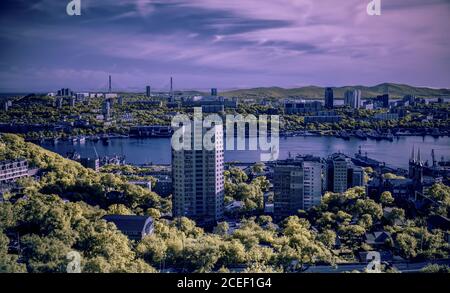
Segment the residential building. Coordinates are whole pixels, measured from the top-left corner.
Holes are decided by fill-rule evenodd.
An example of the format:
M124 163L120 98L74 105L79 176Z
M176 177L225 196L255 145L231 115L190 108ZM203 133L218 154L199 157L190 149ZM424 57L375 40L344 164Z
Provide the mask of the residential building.
M24 159L18 159L16 160L1 161L0 164L0 183L12 182L20 178L28 176L28 162Z
M213 225L223 218L224 202L224 176L223 178L224 164L223 125L214 125L210 128L202 127L200 132L195 122L190 124L191 127L184 125L177 129L183 133L183 139L186 141L191 140L190 147L186 146L180 150L172 150L173 204L173 216L178 217L185 216L194 220L200 225L207 226ZM211 133L210 131L214 132L214 150L209 150L201 144L201 147L195 147L195 142L202 142L202 139L206 132Z
M327 190L334 192L344 192L348 189L352 187L365 185L364 178L364 169L360 167L354 165L350 158L343 154L337 153L332 155L328 158L326 162Z
M324 93L325 103L325 108L330 109L332 109L334 105L334 102L333 89L329 87L325 89L325 95Z
M308 113L309 112L318 112L322 110L323 108L322 103L319 101L307 101L301 100L299 101L289 101L285 102L285 113L288 114Z
M139 180L136 180L127 182L133 185L139 186L149 191L152 191L152 183L151 181Z
M345 105L355 109L359 109L361 106L361 90L356 89L352 91L349 90L345 92L344 99L344 103Z
M297 214L297 210L305 210L320 203L323 191L325 177L324 174L323 164L320 158L311 156L304 156L293 159L279 160L274 168L274 216L276 220L280 220L286 217Z

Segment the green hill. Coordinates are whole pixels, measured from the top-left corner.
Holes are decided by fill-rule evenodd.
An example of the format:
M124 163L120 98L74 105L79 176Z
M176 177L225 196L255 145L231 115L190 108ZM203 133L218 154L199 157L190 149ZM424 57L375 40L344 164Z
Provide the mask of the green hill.
M400 98L406 95L412 95L424 98L429 98L443 96L450 96L450 89L435 89L423 87L416 87L402 84L388 83L385 83L369 87L358 85L354 86L334 87L333 88L335 98L343 98L345 91L353 89L361 89L363 98L374 97L381 94L389 93L392 98ZM266 87L247 89L241 89L220 93L226 96L230 96L252 98L260 98L262 97L277 98L300 97L312 99L323 99L325 87L311 86L306 86L304 87L287 89L278 87Z

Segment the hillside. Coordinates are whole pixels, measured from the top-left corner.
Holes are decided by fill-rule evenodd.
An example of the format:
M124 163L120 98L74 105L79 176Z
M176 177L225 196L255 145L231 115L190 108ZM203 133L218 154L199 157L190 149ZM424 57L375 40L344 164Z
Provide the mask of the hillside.
M388 83L381 84L369 87L359 85L355 86L333 87L335 98L343 98L345 91L351 89L361 89L363 98L373 97L385 93L389 93L392 98L400 98L406 95L414 95L418 97L427 98L443 96L450 96L450 89L435 89L423 87L416 87L402 84ZM252 98L263 97L281 98L296 97L301 97L313 99L322 99L324 94L324 87L312 86L288 89L277 87L256 88L235 90L222 93L220 93L226 96L231 96Z

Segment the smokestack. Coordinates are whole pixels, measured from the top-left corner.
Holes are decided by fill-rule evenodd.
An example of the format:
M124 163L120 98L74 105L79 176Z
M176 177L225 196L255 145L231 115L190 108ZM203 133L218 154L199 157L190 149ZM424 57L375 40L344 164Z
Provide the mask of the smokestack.
M111 75L109 75L109 93L113 92L112 91L111 80Z

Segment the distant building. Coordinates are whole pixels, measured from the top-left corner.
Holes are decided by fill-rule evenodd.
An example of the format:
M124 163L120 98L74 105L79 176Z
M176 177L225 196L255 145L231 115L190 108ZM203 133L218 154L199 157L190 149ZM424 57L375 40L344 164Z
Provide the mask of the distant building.
M154 229L154 220L150 217L145 216L125 215L107 215L102 218L108 222L114 223L118 230L120 231L130 239L133 240L140 240L146 236L152 234Z
M102 113L104 117L105 120L109 120L111 116L111 108L112 106L111 101L110 99L106 99L103 103L102 109Z
M218 92L217 88L212 88L211 91L211 96L217 96Z
M375 98L375 103L376 101L379 106L380 107L385 108L389 108L389 95L387 94L383 94L385 95L380 95Z
M57 96L68 97L74 96L74 92L71 89L67 88L63 88L57 91Z
M173 133L173 129L169 126L165 126L153 125L151 126L134 126L130 128L130 136L137 137L171 137Z
M28 162L24 159L16 159L18 160L6 161L0 161L0 183L11 182L12 182L20 178L28 176Z
M374 119L382 121L398 120L399 118L399 114L395 113L378 113L374 115Z
M111 100L118 97L118 94L116 93L105 93L104 95L105 99L111 99Z
M129 181L128 183L132 184L133 185L139 186L149 191L152 191L152 182L150 181L141 180L137 180L135 181Z
M329 87L325 89L325 95L324 93L325 103L325 108L330 109L332 109L334 106L334 100L333 89Z
M7 100L6 100L1 103L2 109L3 111L7 112L9 109L11 101Z
M220 104L216 105L202 105L202 112L205 113L220 113L224 112L225 109L223 104Z
M322 197L323 187L327 184L323 183L326 179L323 172L323 165L321 159L317 157L307 156L292 159L282 160L278 161L274 169L274 215L275 219L280 220L286 217L297 214L298 210L311 208L311 207L320 203Z
M328 115L325 115L321 116L306 116L304 117L304 121L306 124L311 123L336 123L341 121L342 120L342 116L338 115L332 115L334 116Z
M285 103L285 113L288 114L296 114L301 113L316 112L321 111L323 108L322 103L318 101L306 101L302 100L300 101L289 101Z
M210 226L216 224L219 220L223 219L224 201L224 176L223 178L224 164L223 125L214 125L210 128L201 127L202 132L194 135L194 123L190 126L183 126L177 130L183 132L185 141L190 136L191 145L190 150L185 149L177 150L172 149L173 206L173 213L174 217L180 217L184 216L193 219L200 225ZM194 143L196 140L201 142L205 132L214 131L214 150L208 150L203 147L199 150L195 150Z
M151 97L151 87L150 86L146 86L146 97L149 97L147 98Z
M56 100L56 108L58 109L62 109L63 105L63 98L61 97L57 97Z
M359 109L361 106L361 90L356 89L352 91L349 90L345 92L344 99L344 103L345 105L355 109Z
M76 100L74 96L70 96L72 97L69 97L69 106L73 108L74 107L75 107Z
M100 160L97 158L81 158L80 160L80 164L86 168L92 169L93 170L97 172L100 168Z

